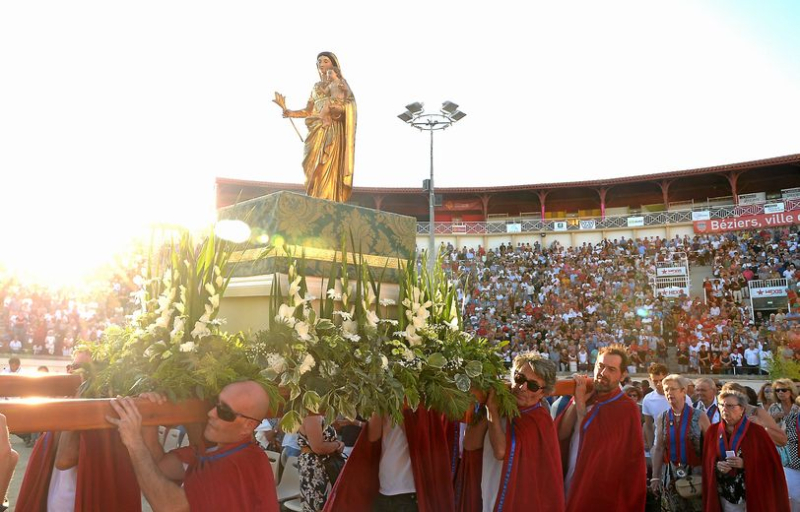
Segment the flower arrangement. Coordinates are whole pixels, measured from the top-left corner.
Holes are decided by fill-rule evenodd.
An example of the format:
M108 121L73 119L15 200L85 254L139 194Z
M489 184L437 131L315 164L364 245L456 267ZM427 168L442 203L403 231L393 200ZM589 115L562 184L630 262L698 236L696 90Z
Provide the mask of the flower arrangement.
M423 261L418 271L414 261L408 262L402 273L399 304L380 298L380 282L356 255L352 280L345 264L346 252L342 249L342 264L332 266L318 314L310 305L316 298L308 293L305 277L296 270L305 266L294 261L289 265L287 298L281 296L277 277L273 282L270 328L256 334L251 346L254 359L265 368L262 374L289 391L280 427L293 432L308 413L324 413L330 422L339 414L348 418L367 417L374 413L390 416L396 422L402 421L402 409L422 405L440 411L453 420L462 418L475 402L473 391L495 389L503 414L517 414L516 402L501 377L507 372L497 347L462 331L455 287L440 270L428 272ZM399 319L392 319L389 313L397 305Z
M223 319L218 318L219 304L230 279L226 269L230 254L229 243L211 234L197 245L189 233L184 233L178 242L168 245L159 257L150 257L147 265L134 280L139 287L134 299L139 308L129 317L126 326L113 326L105 331L102 343L80 346L91 351L94 364L89 378L84 384L81 395L89 397L112 397L118 395L135 395L148 391L164 392L171 400L190 398L206 399L215 396L226 385L237 380L250 379L261 382L274 401L280 400L277 386L261 375L261 369L249 358L248 341L241 333L231 334L222 331Z
M228 383L246 379L259 381L267 390L273 404L282 405L281 428L294 432L307 414L324 414L330 422L340 415L351 418L382 414L400 423L404 408L428 407L446 414L451 420L461 419L475 404L474 392L495 389L503 415L517 415L516 403L502 377L507 373L500 351L502 345L492 345L461 330L461 314L454 282L447 279L440 265L431 273L424 262L408 261L401 273L399 300L380 299L382 275L376 277L357 252L350 266L344 244L317 298L308 289L302 256L290 258L285 288L278 274L273 281L268 314L270 327L251 336L223 331L224 321L218 317L220 301L228 285L230 244L212 235L197 245L187 233L144 269L137 279L140 289L135 295L138 307L125 326L107 328L102 344L89 345L95 365L81 391L84 397L105 397L155 391L164 393L172 400L213 397Z

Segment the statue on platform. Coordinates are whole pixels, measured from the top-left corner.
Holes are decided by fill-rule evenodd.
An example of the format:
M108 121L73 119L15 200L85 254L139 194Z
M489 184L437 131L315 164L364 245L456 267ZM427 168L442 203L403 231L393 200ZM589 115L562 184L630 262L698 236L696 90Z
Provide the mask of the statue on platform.
M304 141L305 146L303 162L306 190L309 196L345 203L351 196L354 165L355 134L356 128L356 103L352 92L342 74L338 59L332 52L321 52L317 57L317 68L321 80L314 85L306 108L302 110L290 110L286 108L285 97L276 92L274 102L283 109L283 118L305 118L308 133Z

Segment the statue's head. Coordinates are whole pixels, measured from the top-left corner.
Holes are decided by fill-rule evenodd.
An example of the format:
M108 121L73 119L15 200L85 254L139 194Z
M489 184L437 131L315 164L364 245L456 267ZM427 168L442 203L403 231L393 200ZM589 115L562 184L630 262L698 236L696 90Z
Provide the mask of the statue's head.
M341 77L340 65L337 57L331 52L320 52L317 57L317 66L320 78L324 80L328 69L335 69L337 76Z

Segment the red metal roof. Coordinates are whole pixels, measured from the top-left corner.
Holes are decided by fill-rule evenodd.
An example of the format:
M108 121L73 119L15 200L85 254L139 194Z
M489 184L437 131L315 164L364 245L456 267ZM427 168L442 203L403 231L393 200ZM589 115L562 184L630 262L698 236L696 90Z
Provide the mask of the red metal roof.
M587 187L601 187L628 183L650 181L735 171L744 171L756 168L790 164L800 165L800 153L783 156L751 161L701 168L605 179L570 182L517 185L490 187L437 187L437 193L477 193L500 192L562 188ZM304 190L304 186L299 184L268 182L219 177L215 179L218 185L230 185L247 186L288 190ZM359 193L403 194L416 193L420 191L420 187L406 188L372 187L354 187L354 192Z

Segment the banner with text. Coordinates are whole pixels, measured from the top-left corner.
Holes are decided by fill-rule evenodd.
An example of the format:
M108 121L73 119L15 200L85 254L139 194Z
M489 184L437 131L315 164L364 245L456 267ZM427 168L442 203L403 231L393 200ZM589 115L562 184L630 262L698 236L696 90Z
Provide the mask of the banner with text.
M790 225L800 223L800 212L790 212L788 213L780 213L757 215L720 219L716 219L705 221L693 221L694 233L714 233L743 230L758 229Z

